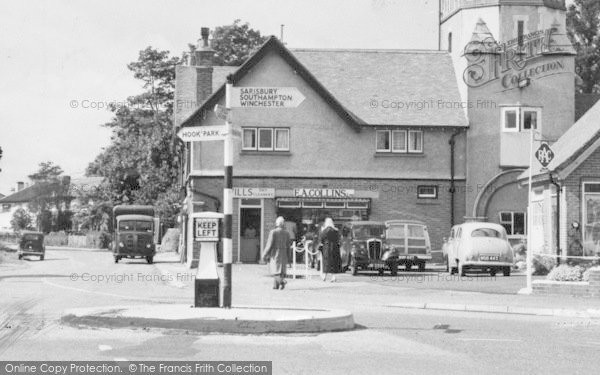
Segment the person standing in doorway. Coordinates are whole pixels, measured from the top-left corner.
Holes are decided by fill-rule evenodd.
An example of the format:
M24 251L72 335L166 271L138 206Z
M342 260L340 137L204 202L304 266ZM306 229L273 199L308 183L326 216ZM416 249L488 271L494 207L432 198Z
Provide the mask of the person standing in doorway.
M341 269L340 239L340 235L331 218L326 218L324 222L323 229L319 236L319 241L322 246L322 259L323 273L322 280L326 281L328 273L332 273L331 282L336 282L335 274L340 273Z
M290 258L289 255L291 239L289 234L284 227L284 218L280 216L276 220L274 229L270 231L265 249L262 257L265 262L270 261L270 270L274 277L273 289L284 289L286 282L285 280L288 262Z

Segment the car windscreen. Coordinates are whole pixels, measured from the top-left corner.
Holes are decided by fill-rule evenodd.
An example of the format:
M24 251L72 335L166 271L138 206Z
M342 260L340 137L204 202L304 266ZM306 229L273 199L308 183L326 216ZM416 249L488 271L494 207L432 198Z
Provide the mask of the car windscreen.
M122 232L127 231L135 231L135 226L136 222L135 221L123 220L125 221L120 221L118 226L118 230Z
M41 235L31 234L25 234L22 236L22 240L29 241L37 241L42 239Z
M479 237L498 238L503 238L503 237L502 233L494 229L490 228L480 228L473 230L471 233L471 237Z
M138 232L152 232L152 229L153 223L149 221L138 221L136 227Z
M368 238L381 237L384 232L384 226L368 225L370 226L359 226L353 228L353 232L354 238L361 238L365 239Z

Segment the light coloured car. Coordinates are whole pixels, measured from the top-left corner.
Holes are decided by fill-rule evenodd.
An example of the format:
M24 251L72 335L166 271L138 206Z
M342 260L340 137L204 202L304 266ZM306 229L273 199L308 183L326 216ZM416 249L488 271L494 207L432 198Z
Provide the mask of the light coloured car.
M470 222L454 226L451 230L449 238L445 240L442 248L448 271L452 274L457 273L463 277L467 272L479 271L477 272L489 272L493 277L498 272L502 272L504 276L510 276L511 268L513 261L513 252L507 237L504 227L498 224L486 222Z

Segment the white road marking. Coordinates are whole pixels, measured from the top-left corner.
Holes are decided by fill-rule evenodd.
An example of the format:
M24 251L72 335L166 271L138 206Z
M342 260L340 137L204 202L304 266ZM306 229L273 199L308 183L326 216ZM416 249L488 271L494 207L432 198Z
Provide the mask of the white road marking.
M99 350L102 351L108 351L112 350L112 347L108 345L98 345Z
M520 342L523 340L517 339L505 339L485 338L459 338L456 340L463 341L485 341L504 342Z

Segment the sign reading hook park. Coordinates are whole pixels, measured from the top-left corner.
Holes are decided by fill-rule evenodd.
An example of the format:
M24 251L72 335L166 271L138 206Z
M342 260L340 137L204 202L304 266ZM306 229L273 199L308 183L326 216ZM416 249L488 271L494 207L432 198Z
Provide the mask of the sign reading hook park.
M296 108L305 100L305 96L295 87L231 87L231 108Z

